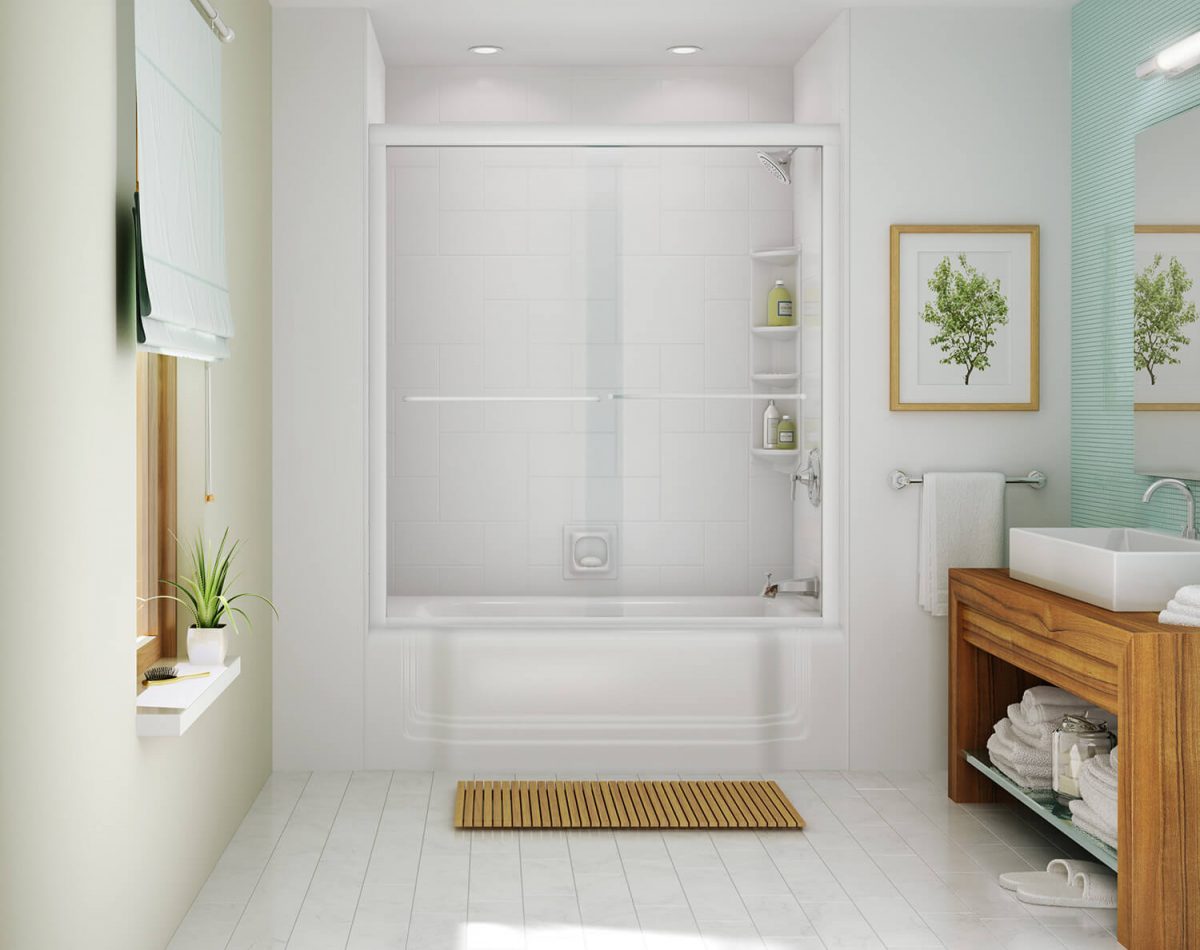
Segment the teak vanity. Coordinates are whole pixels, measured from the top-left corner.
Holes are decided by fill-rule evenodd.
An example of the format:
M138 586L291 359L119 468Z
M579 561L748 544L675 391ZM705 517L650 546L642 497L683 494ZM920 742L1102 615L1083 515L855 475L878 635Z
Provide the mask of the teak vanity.
M960 803L1003 801L1007 793L966 760L966 751L983 749L996 723L1029 686L1044 682L1061 687L1119 716L1119 876L1118 941L1131 950L1195 950L1200 947L1200 629L1159 625L1154 614L1115 613L1011 579L1006 570L956 569L950 572L949 643L949 798Z

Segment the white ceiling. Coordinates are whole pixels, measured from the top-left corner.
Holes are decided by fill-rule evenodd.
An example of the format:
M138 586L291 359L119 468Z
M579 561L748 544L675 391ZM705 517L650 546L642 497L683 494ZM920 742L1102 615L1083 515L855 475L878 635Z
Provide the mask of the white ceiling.
M855 4L822 0L272 0L275 7L369 7L385 60L391 65L792 65L841 10ZM1073 0L941 0L873 0L870 6L1070 6ZM491 43L505 48L503 53L489 57L468 53L467 46ZM705 51L690 57L665 53L669 45L698 44Z

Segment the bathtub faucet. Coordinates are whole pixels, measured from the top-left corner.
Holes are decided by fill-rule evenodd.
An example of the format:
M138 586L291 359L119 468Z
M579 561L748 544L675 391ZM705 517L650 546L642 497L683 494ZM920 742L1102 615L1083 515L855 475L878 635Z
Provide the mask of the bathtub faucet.
M773 572L766 572L764 586L759 595L764 598L775 599L779 594L795 596L820 597L820 579L816 576L789 580L778 583L772 583Z

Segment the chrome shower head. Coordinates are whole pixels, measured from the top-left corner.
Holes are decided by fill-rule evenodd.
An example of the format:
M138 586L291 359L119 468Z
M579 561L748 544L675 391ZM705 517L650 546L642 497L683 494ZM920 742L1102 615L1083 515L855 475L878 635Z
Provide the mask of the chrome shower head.
M791 181L790 170L790 162L795 149L770 152L763 150L757 151L757 156L761 164L765 167L781 182L789 185Z

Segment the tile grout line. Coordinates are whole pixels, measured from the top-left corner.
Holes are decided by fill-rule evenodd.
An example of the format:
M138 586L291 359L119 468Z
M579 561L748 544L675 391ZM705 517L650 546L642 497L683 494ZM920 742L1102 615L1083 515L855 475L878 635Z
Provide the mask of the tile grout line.
M833 810L825 796L815 787L806 781L813 792L817 797L830 812L832 816L854 841L856 845L868 859L873 867L881 873L899 897L909 909L922 923L930 932L942 947L946 947L944 943L929 927L925 919L899 890L894 884L884 869L879 866L872 854L863 847L854 833L837 815ZM876 928L862 911L857 900L847 892L850 902L864 922L872 932L882 947L887 947L887 942ZM856 796L867 804L878 817L892 830L896 830L882 813L873 805L862 796L860 791L853 786L844 776L843 772L839 770L836 774L854 791ZM913 852L914 856L918 858L936 877L936 872L922 856ZM841 887L841 882L826 863L826 868ZM909 799L903 789L896 788L904 798ZM825 863L824 857L817 851L818 856L824 865ZM916 803L909 801L920 810Z
M362 892L366 883L366 878L374 851L387 801L394 778L395 770L390 770L387 786L384 793L375 832L372 839L372 844L366 859L363 870L363 879L360 885L354 911L352 915L344 947L348 947L352 934L361 900Z
M319 855L301 901L295 917L292 922L286 943L290 943L296 925L302 913L310 891L312 882L315 878L316 874L320 867L320 863L337 819L349 788L353 780L354 772L350 771L346 785L340 798L332 819Z
M278 847L278 843L282 838L304 793L312 779L314 772L309 772L304 784L296 798L291 808L288 813L288 817L276 838L271 850L271 852L259 873L259 875L255 882L255 886L251 890L250 894L247 898L229 936L224 944L225 948L228 948L244 916L245 912L258 889L266 870ZM273 773L268 778L269 782L275 773ZM221 855L224 856L224 849ZM177 927L176 932L179 931ZM175 938L173 934L172 939Z
M415 905L415 899L419 882L421 864L426 833L429 821L429 811L431 804L433 787L436 783L436 771L431 771L427 796L425 817L421 829L421 841L417 855L417 865L414 873L413 894L410 903L409 916L405 934L405 945L407 946L412 928L412 922ZM469 875L468 877L468 889L469 887Z

